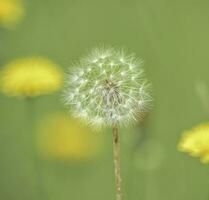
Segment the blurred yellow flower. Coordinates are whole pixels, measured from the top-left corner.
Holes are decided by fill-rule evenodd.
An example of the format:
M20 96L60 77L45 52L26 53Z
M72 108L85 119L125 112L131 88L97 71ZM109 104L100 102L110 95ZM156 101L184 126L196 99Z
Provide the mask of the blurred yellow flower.
M56 114L49 117L42 121L39 131L38 138L38 142L40 149L41 154L46 158L52 159L65 160L81 161L90 160L98 155L102 148L102 135L94 132L88 127L80 123L77 119L73 119L66 114Z
M37 58L27 58L16 60L12 63L8 64L2 72L1 82L3 92L9 96L20 96L33 97L57 91L61 87L62 83L63 76L62 72L58 67L58 66L51 61L47 59L41 58Z
M191 130L184 133L182 138L179 144L179 150L183 152L185 152L195 157L199 157L203 163L209 163L209 123L207 124L198 125Z
M0 24L6 27L13 27L23 16L23 8L22 1L20 0L0 0Z

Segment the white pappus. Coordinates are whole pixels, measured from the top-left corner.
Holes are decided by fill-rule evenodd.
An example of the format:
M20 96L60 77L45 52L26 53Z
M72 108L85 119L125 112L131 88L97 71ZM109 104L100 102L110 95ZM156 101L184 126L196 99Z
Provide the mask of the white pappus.
M136 59L134 54L128 55L124 51L111 48L96 48L89 55L85 57L76 65L71 68L69 75L67 79L67 84L65 92L65 102L71 109L75 116L83 119L92 125L101 126L105 125L112 126L116 124L125 126L136 121L149 109L152 99L149 93L149 85L145 79L142 67L143 61Z

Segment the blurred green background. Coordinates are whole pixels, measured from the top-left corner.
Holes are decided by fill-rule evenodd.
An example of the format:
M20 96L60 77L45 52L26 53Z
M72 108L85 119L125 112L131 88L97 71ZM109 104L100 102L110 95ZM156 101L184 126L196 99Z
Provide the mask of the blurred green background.
M195 90L195 86L198 80L209 86L208 76L209 72L209 1L205 0L105 0L26 0L25 5L26 14L24 18L14 31L0 28L0 69L7 63L14 59L30 56L40 56L49 58L62 67L66 73L72 62L76 60L90 49L100 44L105 44L125 47L145 60L145 69L147 77L153 84L154 108L144 124L131 129L122 130L122 162L124 197L129 200L195 200L199 199L204 200L209 199L209 167L200 163L198 159L192 158L177 151L177 145L182 131L202 122L207 122L208 117ZM70 161L60 162L38 158L41 174L41 186L44 194L38 197L38 189L34 183L37 176L30 167L30 162L24 147L29 145L26 138L30 133L27 128L25 113L25 102L20 99L6 97L1 93L0 98L0 199L11 200L37 199L42 200L64 200L68 199L77 200L100 200L115 199L111 138L111 131L108 130L98 134L104 134L105 145L104 150L95 160L87 162L74 162ZM48 113L65 109L58 94L40 97L35 104L35 110L36 122ZM147 150L142 148L141 142L135 140L145 140L142 132L153 141ZM136 154L133 147L135 143L139 144ZM146 162L148 157L151 162Z

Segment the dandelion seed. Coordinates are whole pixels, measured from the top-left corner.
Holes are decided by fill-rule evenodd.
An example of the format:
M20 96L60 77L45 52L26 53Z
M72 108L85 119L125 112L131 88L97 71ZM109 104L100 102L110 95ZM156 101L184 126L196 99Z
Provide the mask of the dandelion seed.
M87 70L87 72L91 72L92 69L89 67Z
M121 63L125 63L125 59L123 58L121 58L119 59Z
M112 67L115 65L112 61L110 64L111 68Z
M79 77L76 75L74 76L73 76L72 80L75 81L77 81Z
M134 69L136 67L132 64L130 64L129 67L130 70Z
M133 81L137 78L134 76L132 76L131 79Z
M83 76L84 72L82 69L79 74L80 77Z
M124 72L123 70L121 73L121 76L125 76L126 74L125 70Z
M105 59L106 57L106 55L101 55L101 59Z
M139 100L138 103L140 107L143 107L144 101L143 100Z
M115 76L111 74L110 77L110 79L113 79L114 77Z
M74 92L76 95L79 94L79 88L76 88Z
M90 89L89 92L91 95L94 91L94 89Z
M120 86L122 85L123 81L118 81L117 85Z

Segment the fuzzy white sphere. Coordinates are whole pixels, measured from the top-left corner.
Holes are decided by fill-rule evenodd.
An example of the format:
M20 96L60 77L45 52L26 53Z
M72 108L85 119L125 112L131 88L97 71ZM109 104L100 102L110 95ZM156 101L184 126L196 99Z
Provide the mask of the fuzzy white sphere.
M71 69L67 82L67 86L65 94L65 100L67 105L70 105L72 111L75 116L83 119L89 123L98 126L107 125L112 126L117 124L122 125L127 125L139 119L148 108L151 100L151 97L147 91L147 85L143 76L142 61L136 59L134 55L127 55L122 51L111 48L99 48L93 50L91 54L81 59L78 65L74 66Z

